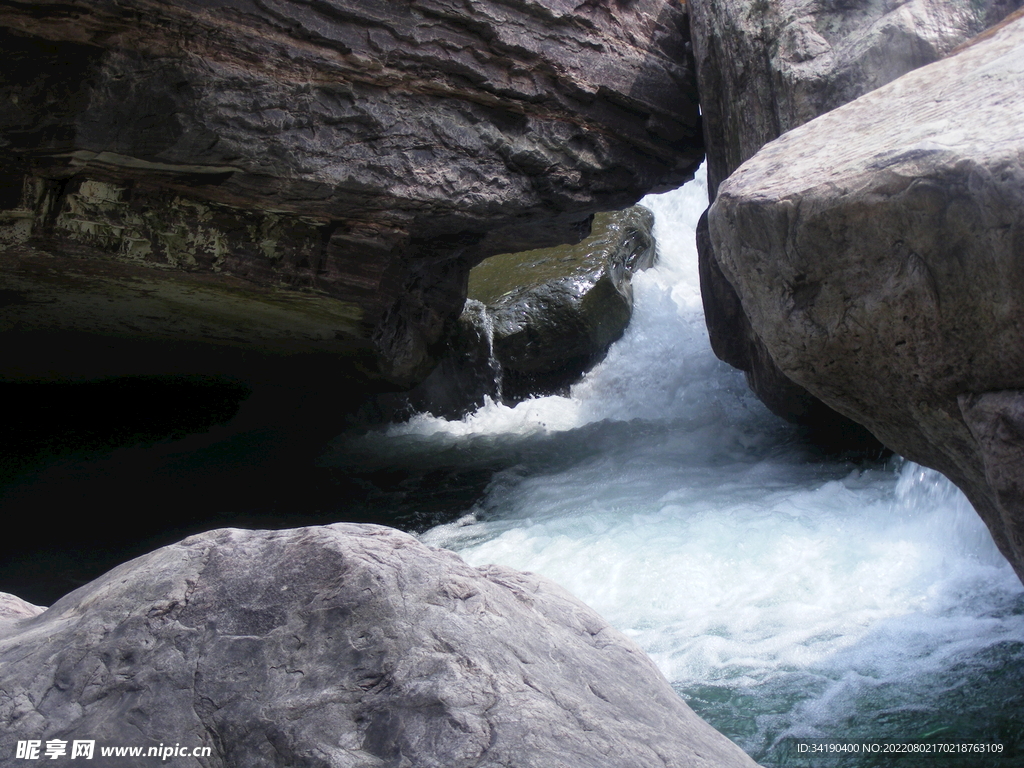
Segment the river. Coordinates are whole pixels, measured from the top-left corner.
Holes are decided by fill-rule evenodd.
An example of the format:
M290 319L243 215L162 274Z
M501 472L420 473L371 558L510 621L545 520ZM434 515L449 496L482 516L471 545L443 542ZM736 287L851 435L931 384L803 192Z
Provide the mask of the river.
M1002 754L899 759L899 766L1024 766L1024 590L962 494L939 474L902 460L825 457L750 395L740 373L714 359L701 313L693 229L707 198L702 177L678 191L643 200L655 213L660 263L634 279L635 315L624 337L567 397L545 397L509 407L492 403L458 422L420 415L385 432L359 437L358 453L408 467L455 466L494 473L482 496L455 519L421 533L424 542L453 549L471 564L498 563L548 576L575 594L643 648L694 710L766 766L889 766L888 758L849 751L825 758L798 752L792 738L861 742L999 743Z

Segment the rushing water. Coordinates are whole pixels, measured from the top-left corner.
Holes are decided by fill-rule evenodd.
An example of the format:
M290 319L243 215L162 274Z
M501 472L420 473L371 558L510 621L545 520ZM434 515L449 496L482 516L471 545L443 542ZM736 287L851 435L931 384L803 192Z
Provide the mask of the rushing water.
M546 397L507 407L491 403L459 422L419 416L381 436L366 436L362 451L378 446L389 461L498 469L481 499L460 518L423 533L424 541L456 550L471 564L500 563L545 575L567 587L645 649L692 708L766 766L889 765L892 759L849 754L827 758L798 753L787 737L905 742L913 740L1004 744L997 756L899 758L897 765L1021 765L1024 711L1024 591L963 496L944 477L909 463L825 460L750 396L740 374L716 360L710 350L700 308L693 229L707 196L700 180L674 193L646 199L655 212L660 263L635 279L636 312L626 335L568 397Z

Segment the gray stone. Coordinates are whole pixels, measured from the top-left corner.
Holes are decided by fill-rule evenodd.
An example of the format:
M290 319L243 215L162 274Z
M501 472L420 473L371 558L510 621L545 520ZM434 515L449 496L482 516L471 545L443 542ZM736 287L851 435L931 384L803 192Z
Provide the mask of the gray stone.
M720 359L743 371L749 388L773 413L805 429L807 436L817 445L827 450L867 452L877 454L884 450L875 438L859 424L837 412L792 380L780 370L748 320L736 291L723 274L714 255L714 249L708 230L706 210L700 219L696 230L699 274L705 321L713 351Z
M702 0L691 4L693 45L698 72L708 163L709 188L713 199L720 183L756 152L779 135L945 55L1021 6L1021 0L870 0L854 3L826 0Z
M968 3L957 0L873 0L853 4L824 0L724 0L692 3L692 31L700 85L711 195L713 200L720 183L764 145L785 132L858 97L914 69L937 60L1022 4L1020 0L982 0ZM733 288L724 277L706 238L699 242L702 292L712 345L723 360L745 371L752 390L776 413L792 421L813 426L823 434L857 431L855 426L786 377L740 312Z
M577 240L586 234L592 213L630 205L650 190L672 188L688 178L702 153L685 5L651 0L609 6L560 0L414 0L393 3L359 0L251 2L247 0L76 0L27 3L0 1L0 47L6 66L0 89L0 245L44 255L102 261L116 299L112 307L75 303L56 325L29 329L65 333L81 317L80 336L167 340L159 354L198 360L189 343L265 351L260 330L240 322L232 304L212 307L212 334L196 333L189 322L160 323L162 303L142 295L123 303L140 268L155 282L176 272L201 273L215 289L237 277L250 283L252 298L275 306L281 288L339 301L347 319L325 338L324 353L347 344L366 378L406 387L429 372L446 323L461 311L468 269L485 256ZM35 344L37 356L55 350L38 370L60 370L65 351L83 343L81 338L63 345ZM314 307L313 317L285 321L304 346L321 313ZM39 272L17 268L18 291L39 304L31 283ZM29 354L3 361L10 370L34 362ZM172 313L194 319L187 302L177 302ZM226 373L197 362L195 373ZM125 356L108 355L113 370ZM279 334L266 345L276 355ZM10 328L4 339L19 348Z
M1024 105L1024 18L1020 12L947 59L926 66L792 131L768 145L724 182L708 217L717 262L736 291L754 331L785 375L837 410L864 425L893 450L943 472L965 491L1017 573L1024 578L1024 506L1017 479L1022 473L1020 390L1024 389L1024 299L1024 136L1020 129Z
M14 622L37 615L46 609L31 604L14 595L0 592L0 624L7 622Z
M0 764L13 766L16 740L96 740L95 766L121 764L117 758L100 759L99 747L111 745L210 747L210 758L175 757L165 763L174 766L296 766L460 768L491 766L609 768L754 766L744 752L697 718L639 649L585 606L549 581L502 567L471 568L452 553L426 547L408 535L383 527L342 524L285 531L221 530L195 536L125 564L67 596L40 615L0 628Z

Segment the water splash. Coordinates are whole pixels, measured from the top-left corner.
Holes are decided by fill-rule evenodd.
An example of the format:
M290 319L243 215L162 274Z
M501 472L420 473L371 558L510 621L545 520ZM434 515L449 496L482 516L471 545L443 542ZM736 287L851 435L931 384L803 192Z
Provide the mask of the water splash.
M701 314L692 232L707 195L700 183L645 201L656 213L659 265L634 277L635 315L624 337L567 397L537 398L511 408L492 402L457 423L420 416L389 431L388 444L417 450L460 450L501 464L484 497L457 521L427 531L424 541L457 550L470 564L499 563L549 576L585 601L642 646L695 709L765 765L808 765L784 751L787 736L906 739L935 732L967 739L1001 739L1024 746L1024 631L1024 590L962 494L939 474L906 462L874 465L822 460L749 394L740 374L713 358Z
M493 401L500 403L503 401L503 367L495 354L494 318L488 313L486 304L477 300L469 298L466 302L463 312L476 314L479 319L479 326L483 332L487 347L488 367L491 373L494 389L494 396Z

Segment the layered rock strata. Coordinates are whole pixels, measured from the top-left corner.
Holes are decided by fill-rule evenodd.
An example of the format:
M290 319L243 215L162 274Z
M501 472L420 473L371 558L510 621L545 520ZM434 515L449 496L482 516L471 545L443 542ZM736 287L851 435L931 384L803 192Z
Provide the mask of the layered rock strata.
M688 178L702 151L684 5L650 0L618 5L516 0L485 2L332 0L322 3L179 0L1 2L0 45L6 68L0 84L0 217L5 305L17 307L46 304L59 274L75 275L75 292L113 296L112 306L77 298L37 319L33 306L5 322L5 332L38 334L9 368L27 375L60 368L59 358L35 365L31 352L51 334L52 349L73 351L95 337L163 342L165 358L180 349L185 371L197 345L282 353L281 336L334 357L340 345L357 357L351 375L405 387L429 371L446 322L461 310L468 268L485 256L577 240L587 233L592 212L627 206L652 189L670 189ZM285 314L255 328L239 318L277 313ZM240 307L244 291L266 307ZM113 373L125 356L124 350L108 355ZM166 283L166 296L152 297L148 286ZM219 372L204 362L196 372Z
M429 548L388 527L341 525L273 532L221 530L192 537L123 565L34 616L35 607L19 605L0 624L0 755L14 756L17 740L93 740L96 744L95 766L112 765L98 753L106 745L209 747L209 757L175 757L168 765L261 767L307 765L355 768L407 765L442 768L498 766L606 768L755 766L741 750L691 712L642 651L573 597L545 579L497 566L473 569L452 553Z
M1024 385L1024 139L1020 117L1024 112L1024 19L1020 13L948 58L924 67L792 131L765 147L723 183L709 214L709 230L717 259L758 336L784 374L837 410L863 424L891 448L917 462L939 469L963 489L987 524L1000 549L1024 578Z
M693 42L699 76L708 158L708 174L712 200L720 183L769 141L910 71L937 60L1022 5L1020 0L984 0L967 4L950 0L901 0L847 4L823 0L727 0L723 2L699 2L692 5ZM702 291L712 345L720 358L745 371L752 389L773 411L793 421L811 425L827 432L854 430L852 425L784 375L750 326L728 281L724 277L705 236L699 238Z

